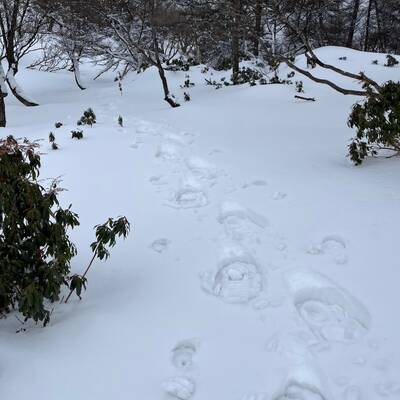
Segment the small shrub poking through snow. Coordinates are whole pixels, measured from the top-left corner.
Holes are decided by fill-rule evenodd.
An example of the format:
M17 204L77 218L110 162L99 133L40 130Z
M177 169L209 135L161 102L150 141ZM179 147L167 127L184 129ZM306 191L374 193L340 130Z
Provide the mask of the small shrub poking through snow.
M224 86L229 86L229 83L226 82L225 78L221 78L221 79L218 83L216 80L206 79L205 80L205 81L207 85L215 87L216 90L220 89Z
M304 93L304 88L303 81L296 81L296 92L299 93Z
M124 126L123 121L123 117L120 115L119 114L118 120L118 124L121 128L122 127Z
M195 85L192 81L191 83L190 76L188 75L186 75L184 83L181 86L182 90L184 88L190 88L195 86Z
M92 108L89 108L85 111L84 111L83 115L77 123L78 126L87 125L91 126L97 122L96 120L96 116Z
M55 141L55 136L52 131L51 133L50 131L49 137L49 141L51 144L52 151L53 150L58 150L59 147L58 146Z
M71 133L71 137L72 139L76 139L80 140L83 139L83 131L81 130L72 130Z
M188 102L191 101L191 97L189 93L185 92L184 93L184 101Z
M248 83L250 86L254 86L258 84L265 84L267 83L264 77L258 70L252 69L248 67L242 67L236 75L232 75L231 80L232 83L237 85L242 84Z
M62 127L63 125L64 124L60 122L56 122L55 124L55 128L58 129Z
M399 64L399 61L394 57L390 55L387 55L387 60L385 66L388 67L393 67Z
M279 74L275 74L272 78L271 77L268 83L270 84L274 84L291 85L293 82L291 80L287 79L282 79L277 75Z
M190 67L196 65L195 60L192 58L188 58L186 59L182 57L175 59L173 59L165 69L171 71L189 71Z
M378 65L379 63L380 62L376 59L372 61L373 66L374 65Z
M368 88L369 95L364 103L355 105L350 116L348 123L351 128L356 128L357 134L349 146L349 157L356 165L360 165L367 156L377 156L380 150L389 151L393 155L400 153L400 82L389 81L383 86L379 94L373 92Z
M292 79L295 75L295 71L291 71L291 72L287 74L287 78L290 79Z

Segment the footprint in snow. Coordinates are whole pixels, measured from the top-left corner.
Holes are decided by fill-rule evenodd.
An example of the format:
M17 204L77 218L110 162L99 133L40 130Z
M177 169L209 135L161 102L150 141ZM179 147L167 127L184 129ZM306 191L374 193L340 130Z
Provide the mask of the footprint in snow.
M340 376L334 379L335 384L339 386L340 387L345 387L351 384L351 379L349 377L345 376Z
M287 196L287 194L283 192L277 192L272 196L273 200L282 200L286 198Z
M293 301L299 315L307 324L316 337L322 341L350 343L357 341L367 334L371 323L371 318L369 312L360 302L344 289L341 288L329 279L321 274L308 271L296 271L287 272L287 282L293 297Z
M156 175L158 176L153 176L149 178L149 181L152 185L157 186L164 186L168 184L166 180L165 180L163 175Z
M230 201L226 201L221 206L218 218L218 222L223 225L226 235L231 239L241 243L246 244L259 241L261 232L269 225L269 221L264 216L244 207L237 203Z
M163 253L167 251L169 247L170 243L169 239L161 238L159 239L157 239L151 243L149 247L154 251L158 253Z
M256 298L262 292L264 284L262 275L258 266L251 256L238 248L231 248L230 253L222 259L215 271L206 271L200 275L203 290L208 293L213 295L228 303L244 304Z
M283 297L279 297L281 298L259 298L255 300L252 304L253 310L258 311L263 310L267 308L277 308L282 306L285 300Z
M266 181L262 180L255 180L253 181L248 183L244 183L242 186L242 189L247 189L251 187L264 187L268 186L268 183Z
M298 367L289 374L282 387L276 396L271 400L326 400L328 399L323 390L319 378L305 365L303 365Z
M183 371L191 369L193 366L195 356L200 342L196 339L191 340L185 340L180 342L173 348L171 356L171 361L174 366L178 369Z
M399 382L391 381L387 381L389 382L384 382L376 384L375 389L377 394L382 397L386 397L397 396L394 398L398 399L400 395L400 384Z
M338 265L343 265L348 262L348 258L346 253L347 245L345 239L338 235L328 235L323 238L320 243L314 244L308 251L309 254L314 255L327 255L333 258L333 261Z
M164 381L162 385L163 389L164 389L165 393L174 398L181 400L190 400L195 392L195 384L190 378L181 376L183 377L176 377L170 378Z
M166 141L174 143L178 145L183 146L188 144L183 136L175 133L168 133L164 135L164 138Z
M215 166L202 158L193 156L187 159L185 163L187 167L196 179L208 181L212 184L215 183L216 179L218 178L219 172Z
M169 206L173 208L180 209L200 208L207 206L209 202L207 194L202 190L201 186L191 179L186 181L182 183L181 187L175 192L173 196L167 204Z
M143 144L143 141L139 140L137 136L136 137L135 135L134 140L130 145L131 148L134 149L138 149L141 144Z
M165 142L161 144L160 144L157 150L156 155L157 158L167 161L176 161L180 159L181 157L180 150L179 146L178 146L172 142Z
M134 124L136 132L137 133L141 135L155 134L157 133L157 129L155 125L152 123L145 121L138 121L134 123Z

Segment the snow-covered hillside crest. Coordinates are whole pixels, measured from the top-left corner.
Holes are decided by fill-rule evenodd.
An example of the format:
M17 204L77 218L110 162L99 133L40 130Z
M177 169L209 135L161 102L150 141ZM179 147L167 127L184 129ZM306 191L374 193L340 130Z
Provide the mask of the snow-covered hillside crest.
M0 322L0 399L116 399L329 400L400 399L400 323L396 322L399 274L395 253L400 214L399 159L371 159L358 169L346 159L346 147L354 132L345 125L355 97L345 97L297 75L293 80L304 80L305 95L318 99L313 103L294 99L296 85L276 85L224 87L218 90L205 84L205 77L219 80L230 72L203 71L202 65L187 72L167 72L171 89L183 106L173 110L163 103L156 69L126 76L122 96L112 73L92 81L96 73L91 65L83 65L81 74L87 90L78 90L69 72L49 73L20 69L19 81L41 106L28 110L10 99L8 126L1 134L42 140L42 178L62 176L66 191L60 194L63 204L71 204L80 217L81 227L70 235L80 250L72 266L78 274L88 262L94 225L111 215L125 215L133 224L132 235L116 249L108 265L96 265L83 300L55 306L50 324L46 329L29 324L22 326L13 315ZM385 54L364 53L330 46L316 51L321 59L354 72L364 71L379 82L400 79L400 67L384 68ZM77 120L89 106L97 113L97 125L83 128L85 137L79 141L70 139ZM53 152L46 139L53 129L60 149ZM317 68L316 74L343 83L342 79ZM188 74L195 87L181 89ZM183 103L183 91L189 91L192 101ZM281 66L280 76L286 77L290 70ZM55 121L61 121L63 126L54 131ZM123 127L118 124L118 116L123 116ZM305 67L304 58L296 60Z

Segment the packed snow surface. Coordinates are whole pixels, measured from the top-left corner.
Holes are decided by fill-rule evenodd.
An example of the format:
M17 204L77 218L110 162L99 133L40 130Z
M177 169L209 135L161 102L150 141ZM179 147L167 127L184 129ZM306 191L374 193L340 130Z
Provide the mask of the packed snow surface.
M306 95L318 99L314 103L294 99L295 85L240 86L217 89L205 85L204 77L218 79L228 73L210 71L203 75L199 66L188 72L168 72L171 90L182 101L185 74L197 85L189 90L192 100L173 110L162 99L161 85L155 69L126 77L121 95L111 73L93 82L96 71L92 65L83 65L81 79L87 90L79 91L70 72L48 73L22 69L17 77L20 86L41 104L36 108L25 108L8 96L8 126L1 134L42 140L42 183L60 176L67 191L60 193L63 206L71 205L80 216L81 226L71 234L80 251L73 263L73 272L82 273L90 258L89 245L94 237L93 226L112 216L125 215L134 226L129 239L115 247L108 263L96 263L90 273L88 289L81 301L74 299L67 305L55 304L50 325L46 329L28 322L23 327L14 314L0 321L0 400L86 400L135 399L158 400L355 400L400 399L400 324L398 316L400 271L397 251L400 222L400 159L370 159L361 167L353 167L346 158L347 145L354 132L347 127L346 119L357 98L343 96L296 74L294 80L304 80ZM323 60L353 72L363 71L380 82L400 79L400 67L384 68L385 55L331 47L317 50ZM84 140L72 141L70 132L86 108L94 109L99 123L84 129ZM358 83L317 68L314 73L353 88ZM47 140L51 130L60 149L53 152ZM282 66L280 73L284 78L289 71ZM119 115L123 117L124 127L117 125ZM64 124L60 129L53 128L58 121Z

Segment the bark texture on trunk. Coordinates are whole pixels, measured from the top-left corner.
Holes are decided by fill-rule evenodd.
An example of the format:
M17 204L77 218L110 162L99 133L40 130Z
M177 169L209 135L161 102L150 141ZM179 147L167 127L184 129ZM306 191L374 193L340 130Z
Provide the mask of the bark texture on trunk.
M384 31L382 30L381 13L378 4L379 3L375 0L374 1L374 5L376 16L377 25L378 33L378 37L380 44L380 50L382 51L386 51L386 35Z
M0 127L6 127L6 117L5 102L4 97L1 93L0 96Z
M353 46L354 35L360 8L360 0L354 0L352 16L348 35L347 42L347 47L352 48Z
M241 0L232 0L232 53L231 57L233 77L233 82L235 83L239 71L240 55L239 56L240 48L240 18L241 4Z
M262 25L261 27L262 19L262 2L261 0L257 0L256 2L255 11L255 22L254 45L254 49L253 51L255 56L258 57L259 55L260 39L262 35Z
M74 75L75 81L80 90L86 90L86 88L83 84L81 78L79 61L76 56L73 55L71 58L71 63L72 61Z
M367 15L366 25L365 34L364 47L364 51L367 51L369 47L370 26L371 17L372 5L372 0L369 0Z
M155 24L153 20L152 30L153 48L155 63L158 70L159 75L162 82L163 89L164 93L164 99L171 107L176 108L181 105L175 101L170 95L169 86L168 88L168 83L162 63L160 58L159 49L159 44L157 34L157 29ZM154 5L155 7L154 0L151 3L151 13L154 17Z

